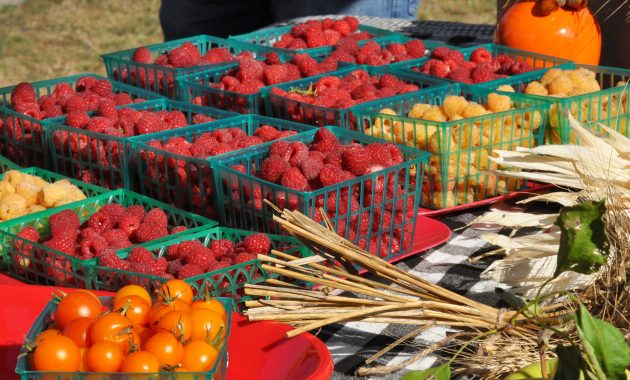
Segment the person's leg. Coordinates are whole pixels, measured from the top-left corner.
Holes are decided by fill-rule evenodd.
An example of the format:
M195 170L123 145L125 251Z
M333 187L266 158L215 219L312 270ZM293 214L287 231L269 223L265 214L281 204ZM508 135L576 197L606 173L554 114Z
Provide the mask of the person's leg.
M160 11L160 20L165 39L170 40L188 37L201 34L207 34L222 37L250 32L268 25L273 22L268 0L162 0Z
M316 15L333 14L357 15L396 18L415 19L419 3L419 0L271 0L274 17L278 21L301 17Z

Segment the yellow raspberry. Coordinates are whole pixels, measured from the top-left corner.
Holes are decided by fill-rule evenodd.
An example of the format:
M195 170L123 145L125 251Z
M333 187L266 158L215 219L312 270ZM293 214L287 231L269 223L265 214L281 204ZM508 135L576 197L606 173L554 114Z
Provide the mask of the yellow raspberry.
M546 96L550 93L549 92L545 86L541 83L536 81L533 81L528 84L525 90L525 93L531 95Z
M548 70L543 76L540 81L542 84L546 85L550 83L557 77L563 74L563 70L557 68L553 68L549 70Z
M496 93L492 93L488 95L488 102L487 100L488 109L493 112L501 112L510 110L512 106L510 98L506 95L500 95Z
M438 122L446 122L447 118L445 114L440 106L434 105L436 106L432 106L424 112L421 118L421 119Z
M458 96L448 95L444 100L443 104L443 108L444 112L451 121L454 117L463 115L464 110L465 110L469 103L464 97Z
M483 106L477 103L473 102L470 102L464 110L462 116L465 118L470 118L485 115L489 113Z
M497 91L506 92L510 92L514 93L515 91L515 90L512 86L508 85L502 85L497 88Z
M593 71L582 67L575 69L574 71L580 75L585 77L595 79L596 77L596 73Z
M557 94L568 95L573 91L574 85L570 78L566 75L563 74L556 77L549 83L548 88L550 94Z
M27 207L26 201L23 197L19 195L14 193L5 195L0 201L0 219L4 220L8 220L25 214Z
M19 183L15 188L15 192L23 197L26 201L28 207L32 205L37 203L38 197L41 190L41 187L38 186L33 182L29 180L26 180Z
M432 107L432 105L428 104L420 103L416 103L407 114L408 117L413 118L419 119L422 118L423 113L428 109Z

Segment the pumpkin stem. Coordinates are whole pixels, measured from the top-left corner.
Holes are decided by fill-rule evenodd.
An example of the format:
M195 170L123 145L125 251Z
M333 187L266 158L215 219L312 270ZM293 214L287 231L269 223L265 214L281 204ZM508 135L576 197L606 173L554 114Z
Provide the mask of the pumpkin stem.
M587 0L538 0L534 10L536 16L547 16L560 8L567 8L571 9L580 10L587 6Z

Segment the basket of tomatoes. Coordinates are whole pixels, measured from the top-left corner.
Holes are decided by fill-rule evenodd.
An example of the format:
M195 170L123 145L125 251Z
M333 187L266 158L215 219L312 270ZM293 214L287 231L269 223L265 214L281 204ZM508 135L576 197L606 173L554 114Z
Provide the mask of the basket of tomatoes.
M67 380L104 379L197 379L218 380L225 379L227 367L227 344L231 323L231 298L194 297L193 288L181 280L175 279L163 284L153 298L145 288L135 285L129 285L122 288L112 297L99 297L90 290L76 290L68 294L56 294L36 320L29 332L16 366L16 373L24 380L62 379Z

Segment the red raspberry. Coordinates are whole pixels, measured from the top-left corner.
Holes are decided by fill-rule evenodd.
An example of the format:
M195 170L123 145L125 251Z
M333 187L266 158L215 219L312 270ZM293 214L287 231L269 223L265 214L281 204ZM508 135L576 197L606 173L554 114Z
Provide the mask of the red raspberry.
M325 45L328 46L335 45L342 37L341 33L335 30L329 29L325 30L323 30L324 39L325 41Z
M66 117L66 125L76 128L82 128L89 122L90 118L90 117L86 112L82 111L77 111L79 112L73 112L69 113Z
M162 238L168 235L168 230L164 227L156 226L150 223L143 222L139 226L135 232L135 236L136 240L140 243L151 241Z
M210 116L205 115L201 114L194 114L192 118L192 122L194 125L206 123L211 122L216 120L216 119Z
M141 263L129 262L129 266L128 270L131 272L139 273L144 274L148 274L148 275L152 274L152 270L149 265L148 263ZM141 280L137 278L132 278L131 283L142 284Z
M449 71L448 67L442 61L435 59L430 59L424 63L420 69L423 73L440 77L444 78L448 75Z
M120 270L129 270L129 262L118 257L114 251L109 252L99 257L99 261L98 262L99 266L109 267Z
M133 103L133 99L132 98L129 94L125 93L119 93L114 96L114 102L116 106L127 105Z
M279 132L275 127L268 125L261 125L261 126L257 128L254 132L254 136L256 136L260 138L265 142L271 141L276 139Z
M15 264L22 267L26 267L30 266L30 259L32 256L33 245L18 240L14 240L14 247L18 254L11 255ZM35 242L35 243L39 242L39 233L34 227L30 226L26 226L18 232L17 237L29 241Z
M463 67L460 67L449 73L448 78L457 82L468 83L466 84L471 84L472 82L470 74L471 74L471 70L467 68Z
M338 148L339 142L336 136L329 130L325 128L321 128L314 134L313 145L313 150L314 150L326 153L327 152L332 152Z
M155 259L150 251L143 247L136 247L128 254L127 261L134 263L140 263L147 264L153 262Z
M309 148L303 143L298 141L291 144L291 155L288 161L291 166L298 166L304 159L308 157Z
M282 64L275 64L273 65L269 65L264 68L264 77L263 81L264 81L266 85L270 85L277 84L287 81L288 71L286 65Z
M426 54L426 47L422 40L416 39L406 42L405 47L409 55L414 58L421 58L425 56Z
M432 50L431 53L431 58L433 58L439 60L445 60L448 58L449 54L452 50L446 47L438 47Z
M168 55L166 54L160 54L153 63L154 65L163 66L169 65Z
M132 60L136 62L148 64L151 64L153 61L152 55L150 51L145 47L139 47L133 52L132 56Z
M360 146L348 146L343 150L342 157L343 165L345 169L349 171L355 175L360 176L366 173L371 162L371 158L368 152L364 147Z
M90 87L90 91L91 91L98 95L102 97L106 97L110 95L111 94L113 90L113 86L111 82L109 80L105 79L100 79L95 81L93 85Z
M72 235L73 234L67 235L59 235L54 237L50 240L44 243L44 245L50 248L69 255L74 256L76 255L76 234Z
M310 181L318 178L320 171L324 165L323 160L310 157L306 157L300 164L299 167L305 178Z
M319 175L319 179L321 182L323 187L333 185L342 181L342 176L343 172L342 169L336 166L328 164L325 164L321 169Z
M347 16L342 19L350 26L351 33L352 32L358 31L357 30L359 26L359 22L357 18L353 16Z
M233 89L233 91L242 94L255 94L259 92L262 87L264 87L264 85L261 81L257 80L246 80Z
M135 128L136 134L140 135L158 132L163 130L163 123L161 119L156 115L152 113L145 113L138 121Z
M343 20L338 20L333 24L333 29L338 32L344 37L350 35L353 31L351 26L347 21Z
M79 228L81 224L81 222L78 216L74 211L70 210L65 210L54 214L50 216L49 221L49 230L52 237L60 236L73 230L72 234L76 235Z
M188 230L189 229L185 226L179 226L172 228L170 234L172 235L179 234Z
M141 223L142 218L127 212L119 219L118 224L118 228L122 230L126 233L128 237L130 237L135 234Z
M407 54L407 50L405 45L401 43L393 43L389 45L388 44L387 49L394 55Z
M358 44L356 40L352 38L342 38L337 44L337 46L336 51L340 51L348 53L352 55L356 55L358 53L359 49Z
M126 208L125 213L127 214L131 214L135 216L141 220L143 219L146 211L142 205L134 205Z
M147 212L144 218L143 223L148 223L160 228L166 228L168 224L168 217L166 213L162 209L158 208L153 208Z
M175 275L183 265L183 264L180 259L174 259L176 260L167 261L167 267L166 272L170 274Z
M89 219L87 225L94 230L99 233L112 229L115 226L111 219L108 215L99 211L92 215Z
M201 242L197 240L192 240L188 241L184 241L178 245L177 253L177 257L181 258L182 260L187 261L189 257L194 256L196 253L205 248Z
M215 240L211 242L209 247L215 254L215 258L220 258L225 256L229 256L233 255L234 251L234 244L232 241L225 239L221 239L219 240Z
M514 61L513 57L508 55L501 54L496 56L494 60L495 60L500 64L502 71L507 72L508 72L510 68Z
M88 238L86 238L81 241L79 246L81 258L85 260L100 256L104 250L108 247L108 243L101 235L95 234Z
M269 156L278 156L288 162L291 157L293 153L293 149L290 142L284 141L275 141L270 147Z
M132 244L129 240L128 236L124 230L118 229L111 229L102 233L102 237L105 239L109 246L117 249L126 248L132 245Z
M269 238L266 234L259 233L247 236L242 242L242 245L247 252L257 254L264 254L268 253L271 248L271 242Z
M205 272L212 266L213 266L216 260L215 259L213 251L209 249L204 247L205 248L200 249L194 254L186 256L186 264L193 264L198 266Z
M73 95L68 98L63 107L64 112L68 113L75 112L82 112L89 111L89 105L84 98L78 95Z
M168 266L168 262L165 257L160 257L155 260L147 264L149 267L152 274L155 275L160 276L167 273Z
M305 190L308 184L307 180L302 174L298 168L292 167L284 171L281 178L281 184L286 187L300 191Z
M242 82L254 79L262 79L264 72L264 63L263 63L252 58L247 58L238 60L238 71L237 78Z
M15 86L11 93L11 103L14 107L18 104L31 103L37 103L37 99L35 90L31 84L25 82L21 82Z
M210 154L211 156L215 156L227 153L232 151L233 150L229 145L222 143L218 143L220 144L213 145L210 149Z
M524 61L515 61L510 67L510 75L516 75L525 73L530 71L533 69Z
M382 88L388 87L395 88L399 88L402 83L394 75L388 74L383 74L379 80L379 86Z
M112 204L107 204L103 206L99 209L99 212L103 213L109 216L110 219L114 225L117 224L120 219L125 213L125 209L122 205L114 203L110 203Z
M451 50L448 54L446 59L443 61L450 60L460 65L464 63L465 62L465 58L463 54L463 53L460 52L455 50Z
M340 151L334 151L329 153L325 156L324 161L325 164L329 164L335 166L339 168L342 168L342 150L338 150Z
M201 55L198 50L193 44L189 42L185 42L181 46L171 50L168 54L168 60L171 65L178 68L189 67L193 66L197 64L201 58Z
M281 48L287 48L288 46L295 38L292 34L285 34L281 36L279 40L275 42L272 46L274 47Z
M91 118L85 126L86 130L99 133L104 133L105 130L113 127L115 123L112 119L105 117L100 116L96 116Z
M271 65L280 64L283 62L277 52L271 52L266 54L265 55L265 62L267 65Z
M307 42L300 38L295 38L289 43L288 44L286 48L289 49L295 50L308 48Z
M257 254L242 252L237 255L234 259L234 263L232 265L240 264L243 263L254 260L257 258Z
M201 275L205 273L203 269L200 267L196 265L192 264L186 264L181 267L177 273L177 278L180 279L185 279Z
M477 63L491 62L493 59L492 55L487 49L483 48L479 48L475 50L474 50L471 55L470 57L470 61Z
M69 83L64 82L60 82L62 83L57 84L54 91L53 92L53 97L58 100L63 98L74 94L74 90L72 88ZM83 79L82 77L79 81Z
M365 146L365 150L370 158L370 163L373 165L379 165L383 167L387 167L392 165L392 159L390 150L389 146L383 143L373 143Z
M315 85L315 90L320 94L326 90L335 89L339 88L339 87L341 83L341 79L337 77L331 76L325 76L321 78L320 78Z
M490 66L480 65L471 72L471 79L474 84L485 82L495 79L495 75L489 67Z
M305 76L312 76L317 75L321 73L321 68L320 70L319 64L314 58L306 54L295 54L293 61L298 67L301 73Z
M76 92L85 92L86 90L90 90L90 89L98 79L98 78L90 76L86 76L79 78L75 84L75 88Z

